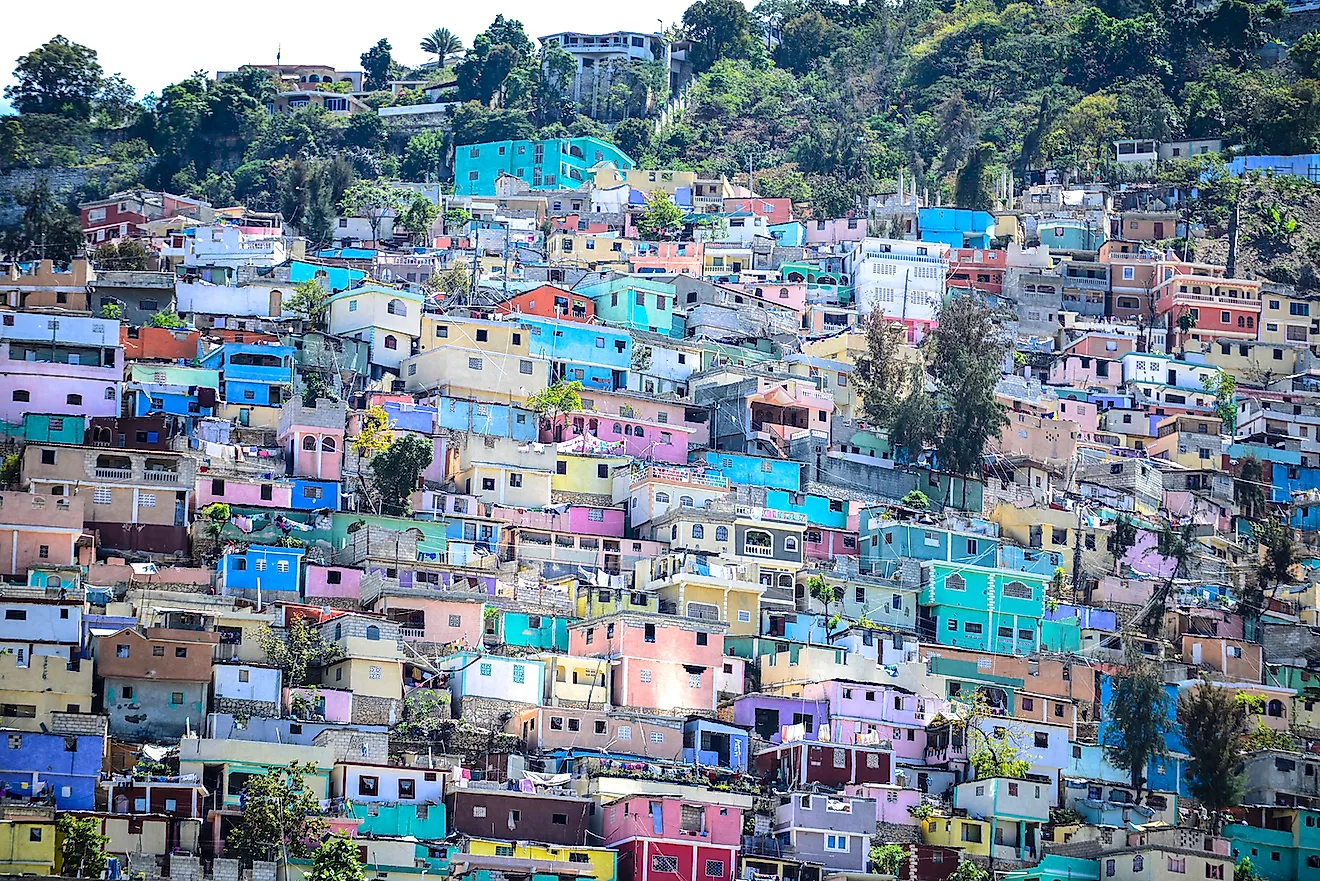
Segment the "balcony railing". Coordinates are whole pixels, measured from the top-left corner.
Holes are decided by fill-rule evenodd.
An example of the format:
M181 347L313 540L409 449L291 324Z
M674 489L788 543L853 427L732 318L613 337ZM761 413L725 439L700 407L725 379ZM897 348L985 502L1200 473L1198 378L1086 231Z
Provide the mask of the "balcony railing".
M769 557L773 557L773 547L768 547L748 544L744 546L743 553L748 556Z
M132 476L132 469L96 468L94 473L96 478L100 479L119 480L129 480Z
M180 484L180 476L178 472L161 470L148 470L143 473L144 482L156 484Z
M401 634L404 639L411 639L420 640L424 638L425 632L423 628L403 627L400 630Z

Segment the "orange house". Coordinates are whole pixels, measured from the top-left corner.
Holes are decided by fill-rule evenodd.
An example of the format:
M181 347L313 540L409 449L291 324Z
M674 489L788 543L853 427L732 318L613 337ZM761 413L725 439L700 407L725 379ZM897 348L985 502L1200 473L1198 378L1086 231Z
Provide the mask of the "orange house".
M595 304L592 298L548 284L514 296L497 306L496 310L499 315L518 314L562 319L590 324L595 319Z
M177 329L150 327L131 327L121 324L120 343L124 350L126 360L165 360L192 359L198 357L199 330L181 328Z

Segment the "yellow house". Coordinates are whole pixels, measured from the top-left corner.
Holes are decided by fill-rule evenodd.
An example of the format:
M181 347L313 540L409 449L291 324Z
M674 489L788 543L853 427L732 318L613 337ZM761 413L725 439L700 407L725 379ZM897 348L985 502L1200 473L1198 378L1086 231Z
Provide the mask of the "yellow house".
M465 397L480 400L525 404L529 396L549 386L549 364L546 360L515 352L506 353L494 348L470 348L446 345L432 348L405 359L400 368L408 392L438 390L451 397Z
M437 347L452 346L467 349L479 349L491 352L517 354L526 357L529 351L530 335L527 327L517 322L474 319L428 312L422 314L419 351L428 351Z
M611 497L613 488L613 474L615 469L628 465L631 460L625 456L596 456L561 453L557 457L555 474L552 479L552 492Z
M553 653L543 653L535 656L545 662L544 705L595 708L609 707L609 681L610 665L608 659L579 657Z
M0 655L0 703L17 707L34 707L34 715L8 715L5 726L24 731L37 732L49 726L52 712L90 712L92 708L92 663L88 661L75 662L74 670L64 659L55 656L33 655L27 664L19 666L17 653L7 652Z
M1320 316L1320 299L1309 296L1267 288L1261 290L1262 309L1259 321L1258 340L1262 343L1291 343L1312 346L1320 343L1320 332L1313 331L1312 319Z
M968 817L952 817L947 815L935 814L921 822L922 842L928 845L960 848L970 855L988 857L990 853L990 821Z
M1299 360L1304 357L1307 351L1306 345L1300 342L1211 341L1201 344L1205 362L1232 375L1243 385L1263 387L1270 383L1298 372Z
M853 377L853 365L842 361L812 356L791 356L787 359L789 375L815 379L822 383L822 390L830 392L833 396L835 405L834 414L844 418L860 418L863 404Z
M770 585L761 583L749 567L717 558L702 565L685 552L641 560L636 564L634 584L640 589L655 593L662 613L667 607L680 616L716 620L728 625L730 636L756 635L759 631L759 616L763 597ZM787 574L789 589L783 594L784 608L793 608L792 574Z
M401 700L403 687L402 666L403 655L395 642L381 639L371 640L361 637L347 637L340 641L343 646L344 658L326 667L323 677L324 684L328 687L347 690L360 695Z
M1064 569L1071 571L1072 553L1080 541L1083 571L1091 572L1108 572L1113 570L1113 555L1106 549L1110 529L1090 526L1083 519L1080 526L1077 512L1040 508L1018 508L1010 504L1000 504L990 516L990 520L998 524L1003 537L1025 548L1056 552L1065 555Z
M569 265L579 267L590 267L598 271L613 270L626 274L629 270L629 261L636 250L637 244L635 240L621 238L614 234L591 234L583 232L559 232L549 236L549 263L556 265Z
M573 872L589 867L590 875L584 876L600 881L613 881L616 877L616 851L601 847L558 847L527 842L512 842L472 838L467 841L466 852L476 856L502 856L536 861L541 864L571 864Z
M55 873L57 854L56 825L53 818L26 817L0 819L0 869L8 874L50 875Z
M588 585L575 581L569 588L577 617L583 618L602 616L624 611L654 613L658 612L658 597L653 593L642 590L636 591L617 590Z

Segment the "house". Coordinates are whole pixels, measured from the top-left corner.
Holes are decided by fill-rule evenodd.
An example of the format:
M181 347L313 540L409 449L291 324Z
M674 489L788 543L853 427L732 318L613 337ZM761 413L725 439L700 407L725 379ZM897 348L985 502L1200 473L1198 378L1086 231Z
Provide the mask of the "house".
M448 687L454 714L470 721L498 717L505 711L540 705L544 689L545 661L533 658L517 658L473 652L458 652L436 662L439 668L448 672Z
M297 601L301 596L302 579L301 561L306 552L304 548L250 545L245 551L223 553L217 564L216 590L223 595L248 597L254 599L264 592L268 601L278 599Z
M214 209L207 202L163 192L137 190L114 193L107 198L79 204L80 222L85 240L92 246L119 238L136 238L142 236L142 226L149 221L178 217L183 217L209 224L215 217Z
M995 217L986 211L949 207L923 207L918 209L919 239L924 242L944 243L955 249L989 249L994 235Z
M516 790L493 790L470 788L458 788L445 792L445 802L453 832L470 837L491 838L502 841L532 841L569 848L586 845L588 837L588 812L593 800L579 796L551 791L523 792Z
M740 848L743 819L743 808L668 793L659 789L653 793L645 791L609 801L604 805L601 829L605 844L618 853L618 878L622 881L659 881L665 878L704 878L713 881L732 881Z
M603 657L619 663L611 665L611 699L614 706L674 712L689 710L713 711L717 705L716 671L722 670L725 626L714 620L687 619L669 616L616 612L569 625L569 654L580 657Z
M362 613L331 612L317 625L322 638L338 646L341 657L322 666L319 672L320 682L324 687L347 690L353 694L352 722L358 724L388 725L400 718L403 699L403 662L404 656L399 624Z
M119 415L120 410L120 387L123 377L123 357L119 345L120 326L117 320L60 313L4 312L0 317L0 421L19 423L26 412L39 412L78 418Z
M160 413L182 416L213 416L219 395L220 375L218 370L174 366L162 364L130 364L123 393L129 413L139 417Z
M358 803L399 805L412 804L442 805L444 801L443 777L440 773L413 767L403 767L354 761L337 761L330 776L330 792L332 798L343 798Z
M0 729L0 743L5 744L0 754L0 784L12 797L51 798L59 810L90 810L94 808L102 764L106 751L104 724L96 735L27 731L10 728Z
M47 260L36 261L29 272L23 272L17 263L8 263L0 277L0 297L7 308L23 311L58 310L76 312L89 312L88 282L97 279L86 258L74 258L65 272L57 272L53 261Z
M595 301L578 292L547 284L513 296L497 305L494 311L502 315L530 315L591 323L595 313Z
M423 297L420 293L372 284L334 294L328 301L328 325L331 334L356 338L370 343L369 361L372 366L372 378L379 378L383 369L398 374L403 360L416 353L420 335Z
M292 386L294 347L267 344L226 342L208 350L203 340L199 353L200 366L219 370L223 393L223 403L217 414L240 425L275 428L287 388Z
M271 666L247 664L217 664L213 667L212 686L214 705L217 712L243 714L250 716L279 717L282 707L283 687L283 669Z
M688 719L683 725L683 763L699 766L720 768L739 773L746 773L749 765L749 755L750 739L745 729L695 716Z
M795 740L772 746L755 755L753 766L758 774L776 774L791 785L805 787L814 784L840 786L867 783L886 785L893 781L893 754L882 746L854 744L835 744Z
M497 194L496 180L503 175L513 176L523 182L533 191L575 188L590 177L594 168L606 161L620 169L632 169L635 162L613 145L592 137L567 138L532 141L524 140L500 141L456 146L455 152L455 190L458 194L492 196Z
M914 343L924 338L934 326L937 307L943 301L945 280L950 266L950 246L943 242L911 242L902 240L865 238L844 258L845 273L853 279L857 308L863 315L878 311L887 318L901 322L906 329L908 341Z
M1029 861L1035 860L1041 846L1041 826L1050 820L1050 795L1055 785L1039 780L1018 780L1001 777L982 778L961 783L953 788L953 808L966 811L969 816L990 820L991 855L998 859Z
M797 859L821 865L826 871L865 872L869 867L870 841L876 830L876 804L873 799L836 795L792 792L776 806L770 833Z
M126 629L99 638L96 651L96 674L104 680L102 710L109 715L111 734L118 738L151 742L182 737L188 730L201 731L207 710L212 658L220 635L207 631L149 627L142 631Z

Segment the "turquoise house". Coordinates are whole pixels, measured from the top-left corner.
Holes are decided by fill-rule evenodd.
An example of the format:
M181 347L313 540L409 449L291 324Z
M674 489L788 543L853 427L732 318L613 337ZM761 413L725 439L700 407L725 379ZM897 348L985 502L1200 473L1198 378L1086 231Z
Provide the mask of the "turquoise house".
M355 802L348 800L347 805L349 815L361 821L358 827L358 835L368 837L401 837L412 836L422 841L436 841L444 839L447 834L447 818L445 803L422 805L404 803L386 804Z
M815 494L797 494L802 501L794 501L794 494L781 490L767 490L765 507L779 511L802 514L811 526L827 529L844 530L848 529L848 505L846 501Z
M538 614L508 610L498 610L495 622L487 622L486 635L498 644L514 647L523 647L538 651L564 653L569 651L568 625L575 619L565 616Z
M28 413L23 415L23 435L29 443L58 443L76 445L83 445L86 431L86 421L81 417L34 413Z
M790 221L785 223L769 225L768 231L777 244L789 247L803 247L806 243L806 227L801 221Z
M921 241L943 243L955 248L989 249L991 245L995 224L995 218L987 211L949 207L929 207L918 209L918 224Z
M922 560L974 565L995 568L1000 544L998 537L979 531L958 531L934 525L888 519L886 507L864 508L859 518L859 528L862 569L876 575L894 576L904 560Z
M1099 860L1064 856L1053 854L1046 854L1036 866L1007 872L1000 875L1001 881L1099 881L1100 875Z
M499 141L457 146L455 150L455 194L495 196L497 178L502 174L512 175L526 182L532 191L574 189L591 177L591 169L604 162L611 163L620 170L633 169L637 163L611 143L593 137L574 137L534 141L526 140Z
M1046 578L1028 573L954 562L930 561L923 564L922 590L919 596L918 628L922 639L949 646L1007 654L1026 654L1040 649L1041 624L1045 610Z
M1222 833L1230 842L1231 853L1237 861L1249 858L1254 869L1270 881L1315 881L1320 878L1320 811L1291 807L1248 807L1248 818L1253 825L1241 823L1226 826Z
M827 271L814 264L802 262L783 263L780 268L781 280L789 283L806 284L808 293L819 293L832 296L841 304L848 304L852 298L852 286L849 278L846 274Z
M682 336L674 333L675 313L677 302L674 285L633 277L622 277L598 284L576 288L575 292L594 299L596 317L607 324L632 330L641 330L669 336Z
M1107 239L1106 230L1103 226L1082 221L1064 220L1050 220L1040 224L1037 230L1037 235L1040 243L1054 250L1071 251L1096 251Z

